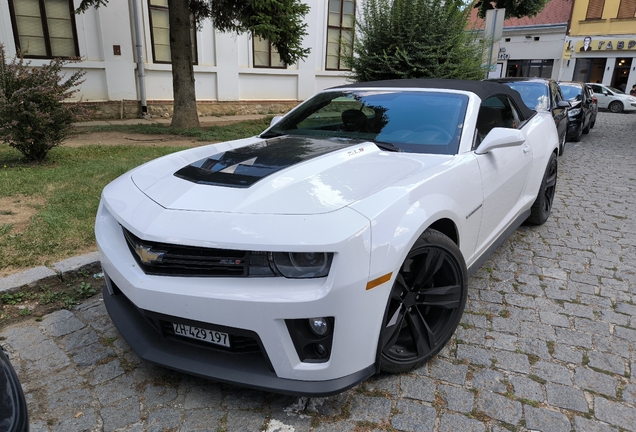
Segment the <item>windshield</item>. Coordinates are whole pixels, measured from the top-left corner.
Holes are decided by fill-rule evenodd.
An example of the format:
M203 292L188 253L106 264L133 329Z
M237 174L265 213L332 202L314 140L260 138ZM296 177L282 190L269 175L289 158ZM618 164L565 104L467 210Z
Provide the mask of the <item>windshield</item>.
M608 86L607 88L614 93L622 94L626 94L624 92L618 89L611 87Z
M569 85L559 84L561 90L565 99L571 101L582 101L582 87L574 85Z
M450 93L426 91L384 91L380 90L366 91L349 90L324 92L314 96L284 118L261 137L288 135L316 136L316 137L361 139L375 142L383 149L397 151L454 155L458 149L468 101L468 96Z
M538 82L518 81L502 83L519 92L523 101L528 108L535 110L545 110L549 109L549 99L548 88L546 84Z

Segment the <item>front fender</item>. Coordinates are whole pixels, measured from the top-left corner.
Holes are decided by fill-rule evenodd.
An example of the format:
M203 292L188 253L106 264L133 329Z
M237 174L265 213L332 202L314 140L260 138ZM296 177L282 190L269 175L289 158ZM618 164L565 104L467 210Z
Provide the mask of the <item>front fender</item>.
M396 184L350 207L361 213L371 221L371 232L370 281L392 272L391 280L381 288L388 292L399 268L415 242L428 227L440 219L450 219L457 229L459 247L468 266L473 261L481 220L481 205L483 201L483 194L478 165L471 154L457 156L435 175L410 184Z

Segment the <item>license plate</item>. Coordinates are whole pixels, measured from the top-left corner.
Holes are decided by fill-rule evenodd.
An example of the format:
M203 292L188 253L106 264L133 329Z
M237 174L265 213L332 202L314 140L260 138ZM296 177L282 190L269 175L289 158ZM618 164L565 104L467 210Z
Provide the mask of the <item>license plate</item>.
M175 334L186 337L228 347L230 347L229 335L226 333L182 324L173 323L173 329Z

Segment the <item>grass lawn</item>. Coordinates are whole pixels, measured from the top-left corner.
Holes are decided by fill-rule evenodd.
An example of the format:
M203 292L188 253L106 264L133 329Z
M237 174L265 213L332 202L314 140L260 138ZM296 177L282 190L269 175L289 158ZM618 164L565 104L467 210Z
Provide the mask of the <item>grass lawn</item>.
M48 265L63 259L96 250L93 230L95 216L103 187L121 174L149 160L183 149L161 145L147 146L128 145L124 146L109 146L57 147L50 152L45 163L36 165L24 162L19 152L2 143L0 147L0 276L5 276L19 270L39 265ZM166 134L193 137L200 141L221 141L246 137L260 133L270 124L268 119L207 128L196 131L184 131L156 125L114 126L91 128L83 132L119 131L129 133Z

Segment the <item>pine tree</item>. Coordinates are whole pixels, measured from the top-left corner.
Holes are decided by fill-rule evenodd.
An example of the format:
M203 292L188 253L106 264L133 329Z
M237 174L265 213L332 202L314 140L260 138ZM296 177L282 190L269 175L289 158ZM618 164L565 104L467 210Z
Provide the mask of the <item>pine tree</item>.
M443 2L432 0L365 0L362 6L362 15L356 25L357 30L353 56L349 60L355 82L400 78L434 78L481 79L485 73L481 68L485 44L478 41L476 32L466 30L467 22L471 9L463 0L447 0Z

